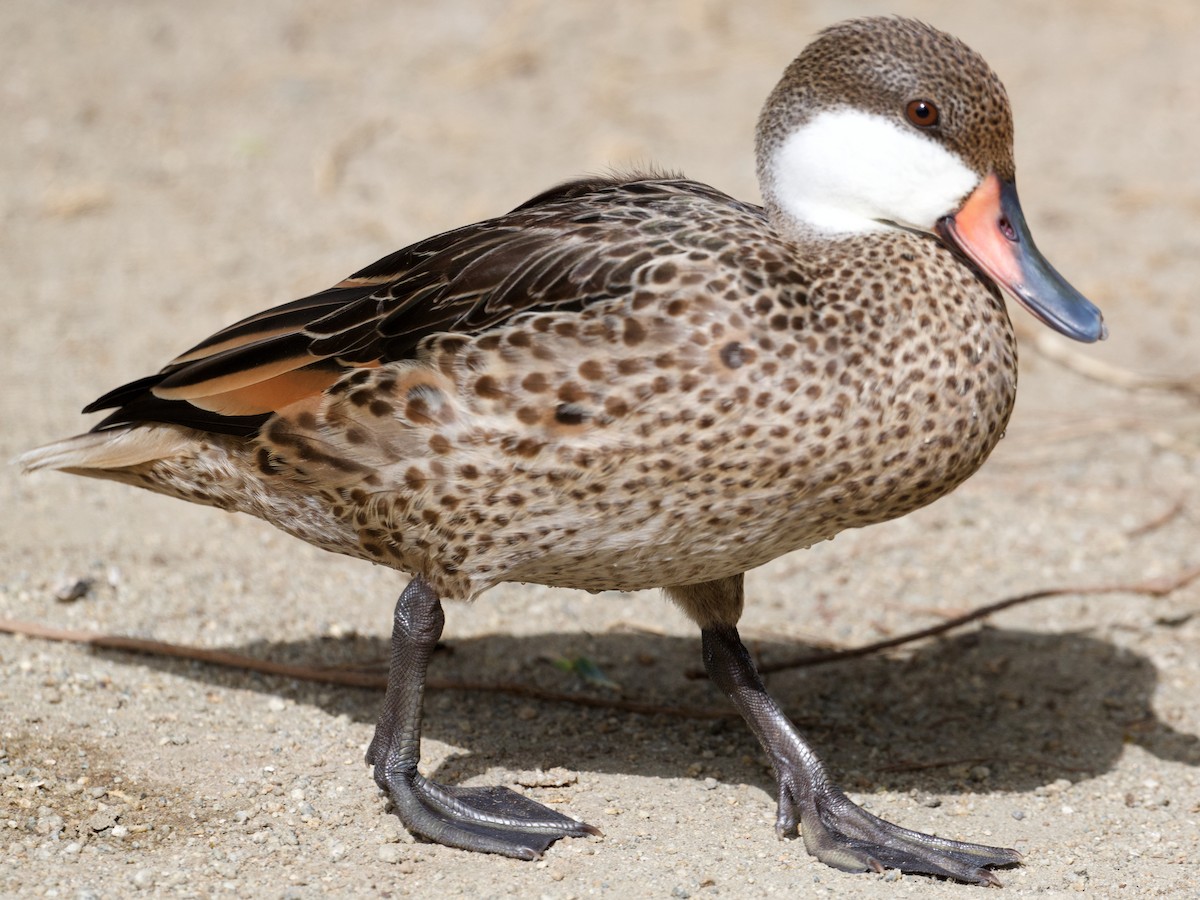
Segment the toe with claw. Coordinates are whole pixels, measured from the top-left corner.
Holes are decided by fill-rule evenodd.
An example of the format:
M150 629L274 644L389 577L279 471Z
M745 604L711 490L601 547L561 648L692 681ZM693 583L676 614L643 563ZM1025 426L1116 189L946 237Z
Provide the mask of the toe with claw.
M831 782L827 770L816 754L768 693L733 624L711 624L702 628L705 666L712 680L723 690L753 730L772 762L780 790L776 831L781 837L799 832L809 853L828 865L846 871L880 871L890 868L988 885L1001 884L991 868L1020 864L1022 856L1015 850L961 842L918 832L889 823L859 807ZM703 599L690 604L694 610L714 609L711 597L727 596L726 607L740 612L741 580L730 579L728 584L715 583L674 592L677 597Z
M439 598L423 580L414 578L398 600L394 618L391 661L384 705L365 761L374 767L375 782L388 793L403 824L413 834L444 845L524 859L536 859L558 838L599 835L594 827L562 815L504 787L441 786L418 773L423 695L428 661L442 630L444 618Z

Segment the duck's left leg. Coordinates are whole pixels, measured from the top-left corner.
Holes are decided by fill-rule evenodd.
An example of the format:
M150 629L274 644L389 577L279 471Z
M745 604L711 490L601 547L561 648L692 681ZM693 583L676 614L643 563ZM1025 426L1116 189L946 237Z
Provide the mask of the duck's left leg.
M535 860L553 841L566 836L580 837L599 832L593 827L559 814L504 787L471 787L440 785L418 773L423 697L428 661L442 632L444 616L437 593L420 578L413 578L396 603L392 639L392 653L384 705L365 760L374 767L375 782L391 796L398 816L409 831L437 843L464 849Z
M929 874L983 884L1000 885L989 867L1017 864L1022 858L1018 851L955 841L902 828L877 817L852 802L839 788L832 784L824 764L768 693L735 627L743 606L743 579L741 575L727 579L667 589L669 595L701 626L705 667L711 679L724 691L755 733L770 758L778 784L777 834L782 837L799 829L808 852L826 864L847 871L880 871L891 866L905 872Z

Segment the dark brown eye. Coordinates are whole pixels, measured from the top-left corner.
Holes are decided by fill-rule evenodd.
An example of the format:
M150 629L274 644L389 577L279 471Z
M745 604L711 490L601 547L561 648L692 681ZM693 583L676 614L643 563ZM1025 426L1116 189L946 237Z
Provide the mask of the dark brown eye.
M911 123L922 128L934 127L939 122L939 113L937 108L932 102L925 100L913 100L906 105L906 116Z

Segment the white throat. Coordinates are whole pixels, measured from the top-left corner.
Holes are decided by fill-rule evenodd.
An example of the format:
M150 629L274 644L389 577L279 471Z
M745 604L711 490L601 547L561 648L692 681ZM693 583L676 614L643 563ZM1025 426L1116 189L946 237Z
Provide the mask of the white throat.
M830 234L864 233L889 229L890 224L930 232L939 218L953 212L981 179L961 159L930 138L881 116L846 107L820 113L792 134L779 146L769 164L764 187L781 210L805 226Z

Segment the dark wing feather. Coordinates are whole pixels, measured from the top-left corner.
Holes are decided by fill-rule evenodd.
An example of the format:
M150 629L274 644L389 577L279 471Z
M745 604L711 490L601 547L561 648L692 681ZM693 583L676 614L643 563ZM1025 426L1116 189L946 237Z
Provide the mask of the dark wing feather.
M415 357L422 339L441 332L477 334L524 312L555 310L572 311L631 290L636 270L660 254L678 252L699 217L725 211L761 218L762 212L706 186L673 177L634 177L623 179L590 178L559 185L499 217L430 237L385 257L325 291L250 316L214 334L168 364L160 372L111 391L88 406L85 412L115 408L95 429L145 421L174 423L221 433L250 436L279 408L321 393L348 371Z

